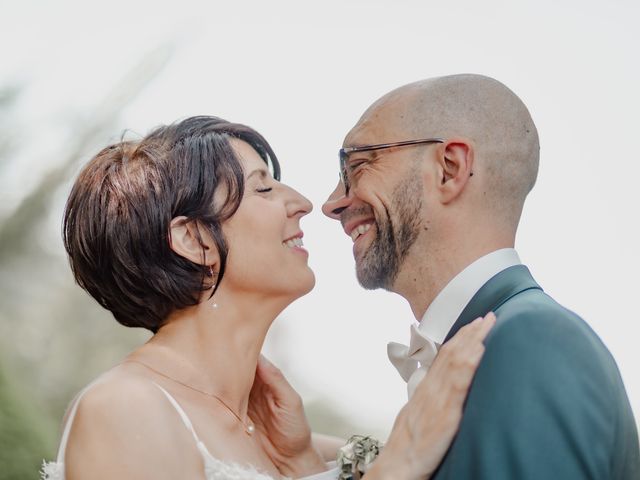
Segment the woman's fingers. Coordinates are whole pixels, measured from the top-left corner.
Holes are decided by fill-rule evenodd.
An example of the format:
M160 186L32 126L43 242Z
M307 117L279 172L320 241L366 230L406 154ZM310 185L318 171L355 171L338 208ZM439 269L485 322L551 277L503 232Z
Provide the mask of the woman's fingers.
M496 321L496 317L493 312L489 312L484 318L478 318L470 336L476 341L482 342L486 337L494 325Z
M411 465L411 475L418 479L428 476L435 470L448 449L458 429L462 416L463 404L474 376L485 350L483 342L496 321L495 314L490 314L470 323L458 331L454 337L441 347L427 374L417 387L411 399L400 412L397 418L387 444L380 457L383 462L392 462L394 456L405 458L405 465Z
M425 395L431 395L434 389L457 392L464 399L484 353L484 340L495 323L496 317L492 312L483 317L479 318L459 330L453 338L442 346L426 376L418 386L414 394Z
M466 359L475 369L484 353L484 340L496 322L496 316L491 312L483 318L481 317L461 329L459 333L452 339L453 342L449 348L449 354L456 357L460 361L464 363Z
M490 312L484 317L480 317L461 328L445 346L450 344L454 346L460 343L467 345L484 341L484 340L495 323L496 319L494 312Z
M494 314L490 312L484 318L480 317L469 324L461 328L452 339L442 346L433 364L440 363L451 362L455 364L470 364L475 367L481 358L484 351L484 340L495 323L496 319Z
M287 380L280 370L261 354L259 358L256 374L256 380L260 382L269 389L276 402L296 406L302 402L300 397Z

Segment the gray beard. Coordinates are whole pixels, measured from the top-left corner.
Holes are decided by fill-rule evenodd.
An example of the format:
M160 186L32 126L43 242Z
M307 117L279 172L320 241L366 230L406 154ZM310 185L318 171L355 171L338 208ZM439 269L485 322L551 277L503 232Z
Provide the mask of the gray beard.
M358 280L362 287L370 290L380 288L390 290L395 282L403 262L419 234L421 225L420 215L422 207L422 184L418 177L412 176L406 178L397 185L392 195L391 204L396 210L397 225L390 220L390 212L386 210L386 218L377 221L377 228L376 237L368 249L356 263L356 271Z

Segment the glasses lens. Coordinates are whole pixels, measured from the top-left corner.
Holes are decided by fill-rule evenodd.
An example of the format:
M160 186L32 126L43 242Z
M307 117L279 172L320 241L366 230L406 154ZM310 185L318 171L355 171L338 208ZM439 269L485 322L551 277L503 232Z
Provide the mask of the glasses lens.
M348 192L349 188L349 182L346 167L347 154L341 149L339 152L339 171L340 179L345 187L345 191Z

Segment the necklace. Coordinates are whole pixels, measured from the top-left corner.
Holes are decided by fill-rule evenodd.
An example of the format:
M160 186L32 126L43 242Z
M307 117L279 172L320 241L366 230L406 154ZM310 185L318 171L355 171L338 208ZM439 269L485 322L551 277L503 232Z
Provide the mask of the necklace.
M122 363L136 363L143 366L157 374L174 382L199 393L214 398L222 405L243 425L245 433L248 435L252 435L255 430L254 424L249 420L248 422L244 422L238 414L225 402L215 394L201 390L181 381L171 377L168 375L154 368L147 364L137 360L126 360Z

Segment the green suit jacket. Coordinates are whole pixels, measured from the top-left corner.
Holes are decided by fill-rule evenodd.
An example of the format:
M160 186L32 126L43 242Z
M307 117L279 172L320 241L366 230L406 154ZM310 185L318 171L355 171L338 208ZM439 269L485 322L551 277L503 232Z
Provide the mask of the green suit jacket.
M560 305L542 291L525 266L519 265L505 270L489 280L473 298L454 325L445 341L452 337L461 327L478 317L494 310L498 320L485 342L486 350L471 387L458 434L432 479L439 480L594 479L640 479L640 453L636 423L615 361L600 339L580 317Z

